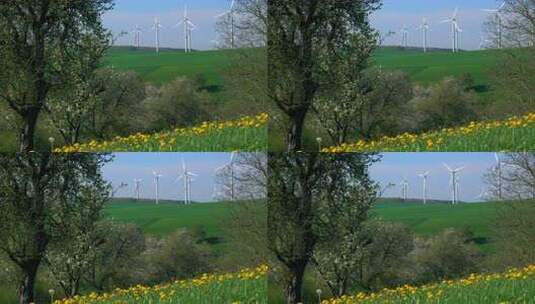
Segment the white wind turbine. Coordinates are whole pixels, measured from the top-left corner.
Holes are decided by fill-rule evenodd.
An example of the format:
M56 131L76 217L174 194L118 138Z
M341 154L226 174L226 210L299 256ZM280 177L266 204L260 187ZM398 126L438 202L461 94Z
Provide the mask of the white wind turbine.
M186 205L191 204L191 182L195 180L191 179L199 175L189 171L186 164L184 160L182 160L182 171L179 175L177 179L177 181L181 180L183 181L184 203Z
M498 186L497 184L498 189L497 190L498 194L498 198L501 200L503 196L502 191L502 183L503 167L503 163L500 158L498 153L496 153L494 154L496 162L496 166L495 168L498 180Z
M230 185L223 185L230 193L230 200L233 201L235 200L235 161L234 163L235 157L235 152L232 152L230 157L230 161L226 164L220 167L215 170L216 174L223 171L228 170L230 177Z
M187 5L185 5L184 11L184 15L181 21L176 24L175 27L180 27L178 26L182 25L184 29L184 51L187 53L191 52L192 38L192 32L196 27L191 21L188 16L188 14Z
M422 31L423 38L423 42L422 43L424 52L427 52L429 41L428 37L429 39L428 33L430 30L430 28L429 23L428 23L426 18L423 18L422 23L417 29Z
M134 187L136 198L139 202L140 198L141 186L142 179L134 179L135 189Z
M458 203L459 191L459 178L458 176L461 171L465 169L465 167L461 167L454 169L453 169L446 164L444 162L444 166L450 173L451 178L450 179L450 183L452 199L452 205L454 205Z
M427 183L428 177L430 172L428 171L418 175L420 177L423 179L423 204L426 204L427 202Z
M409 32L407 27L405 23L401 29L400 28L401 38L401 47L405 48L408 47Z
M154 22L154 24L152 28L155 32L156 35L155 40L156 38L155 42L156 52L159 53L160 49L160 31L163 27L158 17L155 17Z
M463 32L462 31L458 24L458 14L459 10L458 7L456 7L451 17L440 22L441 23L450 23L451 28L450 29L452 41L452 52L458 52L459 48L459 41L460 43L459 34Z
M143 32L141 27L138 25L137 24L132 32L134 35L134 46L138 48L140 48L142 43L142 36L141 38L142 32Z
M501 12L504 7L505 7L506 3L505 0L498 8L492 9L483 9L482 11L486 12L494 16L498 26L498 47L502 49L503 43L503 29Z
M163 175L154 170L153 171L154 180L155 186L155 200L156 204L159 204L159 182L161 177L163 177Z
M405 177L403 178L401 182L400 182L402 198L404 202L406 202L408 197L409 184Z
M219 18L228 17L230 21L230 27L231 32L230 37L230 42L231 48L235 48L235 0L232 0L229 10L223 13L216 16L214 17Z

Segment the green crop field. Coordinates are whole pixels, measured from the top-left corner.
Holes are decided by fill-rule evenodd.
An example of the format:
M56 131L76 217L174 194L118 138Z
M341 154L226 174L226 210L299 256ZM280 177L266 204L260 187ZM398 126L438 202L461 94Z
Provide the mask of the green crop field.
M142 228L145 233L160 236L164 236L174 232L178 229L183 228L191 228L195 226L202 225L206 231L208 237L213 238L217 238L222 237L220 227L223 220L229 216L230 212L229 203L203 203L188 205L180 205L179 202L161 201L157 206L153 200L144 200L137 202L132 199L115 199L108 204L104 212L106 217L117 221L137 224Z
M105 59L105 64L121 70L129 70L134 71L140 75L145 80L156 85L160 85L171 81L181 76L189 77L193 77L197 75L202 75L206 78L208 85L218 89L221 85L222 79L220 75L221 71L227 67L228 63L228 59L227 55L229 51L205 51L188 53L184 53L179 50L165 50L157 54L152 49L142 49L138 50L128 47L114 47L109 50Z
M488 240L492 221L496 215L496 207L495 203L482 203L460 204L454 206L444 203L433 203L425 205L418 203L387 203L379 203L374 210L374 214L383 219L388 221L399 222L403 223L410 227L415 233L424 236L432 236L448 228L452 228L463 229L467 228L474 233L474 237L484 250L488 248Z
M448 76L459 76L465 73L470 73L474 79L476 85L480 90L484 91L489 82L489 72L491 68L495 66L498 56L497 52L492 50L474 51L469 51L454 54L448 51L437 51L425 53L419 50L410 49L406 50L394 47L386 47L378 49L374 57L374 63L385 69L394 70L400 70L405 72L410 76L413 81L424 85L428 85L439 81Z

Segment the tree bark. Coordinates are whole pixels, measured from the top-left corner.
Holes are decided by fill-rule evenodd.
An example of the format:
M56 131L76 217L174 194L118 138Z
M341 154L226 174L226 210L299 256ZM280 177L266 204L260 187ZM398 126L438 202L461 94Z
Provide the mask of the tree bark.
M24 273L23 278L20 284L19 295L19 304L27 304L35 302L34 295L35 281L40 262L39 260L31 260L25 263L22 269Z
M307 111L305 110L301 110L291 115L291 124L287 139L288 152L296 152L302 150L302 136L305 119Z
M303 261L304 262L299 262L289 269L290 272L288 281L286 285L286 292L287 304L295 304L303 302L302 295L302 288L303 280L305 269L307 263Z
M40 109L36 108L32 108L26 111L28 112L23 116L24 125L21 131L20 140L20 145L19 152L23 153L27 153L34 150L34 140L37 122L39 117Z

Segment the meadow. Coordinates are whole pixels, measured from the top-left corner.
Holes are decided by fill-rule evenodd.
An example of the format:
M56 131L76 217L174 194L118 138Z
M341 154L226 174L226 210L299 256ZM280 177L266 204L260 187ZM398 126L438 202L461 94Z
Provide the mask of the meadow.
M438 82L448 76L460 76L466 73L470 73L475 81L476 88L484 92L488 87L490 70L495 64L498 57L498 52L491 50L469 51L454 54L447 50L436 50L425 53L418 49L410 49L404 50L398 47L382 47L377 50L373 58L374 64L388 70L400 70L408 74L414 82L424 85L429 85Z
M181 50L163 50L157 55L153 49L148 48L144 48L137 50L131 47L113 47L107 52L104 62L105 65L116 68L120 70L128 70L136 72L146 81L155 85L161 85L169 82L181 76L192 78L198 75L203 75L207 81L207 84L215 90L221 89L222 83L221 71L228 67L228 59L227 54L233 51L220 50L185 53Z
M222 238L222 233L219 225L230 215L230 203L223 202L219 203L199 203L188 205L184 205L178 201L161 201L157 206L153 200L140 200L139 202L134 199L124 198L117 198L108 203L104 211L104 214L106 218L126 223L132 223L141 227L144 233L157 236L166 236L181 228L193 228L201 224L209 238Z
M370 294L360 293L353 296L347 296L336 299L324 300L320 304L334 304L381 303L400 304L417 303L450 304L459 303L468 304L491 303L532 303L535 298L535 265L531 265L521 269L511 269L505 273L485 274L473 274L463 279L457 280L449 280L438 283L418 287L405 285L394 289L386 289L379 292Z
M267 266L260 266L254 269L245 269L237 273L221 274L206 274L191 280L182 280L155 286L143 286L139 285L126 289L118 289L112 292L104 294L98 294L94 293L69 299L55 301L54 304L110 304L114 303L131 304L153 304L164 303L171 304L194 303L204 304L215 303L241 303L260 304L267 303L266 293L267 291Z
M69 153L80 152L201 152L264 151L267 147L268 130L267 129L268 115L263 113L253 117L246 116L234 121L220 122L206 122L196 127L180 128L174 130L152 134L136 134L125 137L117 137L111 140L99 142L95 141L55 149L55 152L65 152Z
M445 129L438 131L420 134L411 134L407 133L392 137L384 137L377 140L368 142L361 140L354 143L343 144L339 146L322 149L323 152L357 152L372 151L395 152L456 152L460 151L471 152L510 151L518 152L521 151L531 151L535 146L535 113L531 113L521 117L512 117L503 121L493 121L473 122L468 125L460 127Z

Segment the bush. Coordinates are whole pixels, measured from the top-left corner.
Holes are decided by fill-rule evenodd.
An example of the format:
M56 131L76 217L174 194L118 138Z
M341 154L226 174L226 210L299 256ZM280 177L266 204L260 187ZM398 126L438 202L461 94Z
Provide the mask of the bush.
M473 107L477 97L472 92L466 91L466 84L454 78L447 78L435 86L429 91L424 91L424 96L419 96L412 102L415 109L418 131L426 131L452 127L468 123L478 118Z
M161 88L157 96L148 97L150 102L145 102L147 109L152 115L152 121L151 126L154 131L167 130L171 128L185 127L195 125L211 119L207 109L209 101L209 95L205 92L199 92L195 83L185 78L179 78Z
M413 276L410 280L418 284L438 281L446 279L451 279L463 277L471 273L477 272L479 263L481 256L478 252L474 244L469 240L470 236L453 229L448 229L433 237L426 240L420 239L415 239L415 250L410 254L413 264Z

